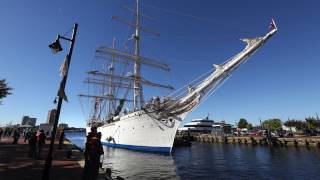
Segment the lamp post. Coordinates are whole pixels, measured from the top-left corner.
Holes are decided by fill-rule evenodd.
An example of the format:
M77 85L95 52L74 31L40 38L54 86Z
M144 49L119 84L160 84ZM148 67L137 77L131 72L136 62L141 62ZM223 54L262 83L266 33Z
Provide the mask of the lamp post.
M46 159L42 177L42 180L49 180L50 168L51 170L52 162L52 157L53 149L56 133L58 123L61 109L62 103L65 98L66 97L64 92L67 80L70 63L76 36L78 24L76 23L75 22L73 29L72 37L71 39L58 35L56 41L49 45L49 49L50 47L54 54L55 53L62 51L62 48L60 44L60 39L66 40L70 42L69 52L68 53L65 60L67 62L64 62L66 66L65 72L61 81L58 93L58 100L54 124L51 136L50 143L49 151Z

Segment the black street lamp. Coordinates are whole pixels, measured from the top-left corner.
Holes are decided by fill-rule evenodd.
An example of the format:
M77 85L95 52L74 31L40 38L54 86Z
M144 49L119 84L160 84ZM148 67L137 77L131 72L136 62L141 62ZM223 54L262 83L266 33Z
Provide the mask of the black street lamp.
M52 157L53 149L56 133L58 123L62 104L63 100L66 99L65 93L64 93L67 80L70 63L76 36L78 24L76 23L75 22L73 30L72 37L71 39L58 35L56 41L49 45L49 47L53 53L56 53L62 51L62 48L59 40L62 39L66 40L70 42L70 48L65 60L64 65L66 65L64 70L63 77L60 83L60 85L58 93L58 101L53 129L51 135L49 151L45 162L45 166L43 171L42 180L49 180L50 171L52 164Z
M52 43L49 45L50 50L51 49L54 54L55 54L63 50L60 43L60 35L58 35L56 40Z

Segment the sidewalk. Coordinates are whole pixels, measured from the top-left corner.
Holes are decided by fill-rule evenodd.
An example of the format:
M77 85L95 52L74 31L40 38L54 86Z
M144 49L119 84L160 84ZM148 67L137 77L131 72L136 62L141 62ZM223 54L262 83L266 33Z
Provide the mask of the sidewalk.
M36 160L28 157L28 144L24 142L24 139L20 138L17 144L12 144L13 138L11 137L3 137L0 141L0 180L36 180L41 179L44 166L44 162L48 153L49 141L47 141L40 156L40 160ZM68 180L72 179L74 180L81 179L83 168L81 167L79 162L81 162L83 158L83 154L77 150L70 144L65 144L62 150L58 150L57 144L55 144L52 167L50 174L50 179L55 180ZM67 154L66 156L68 150L72 150L72 159L67 159Z

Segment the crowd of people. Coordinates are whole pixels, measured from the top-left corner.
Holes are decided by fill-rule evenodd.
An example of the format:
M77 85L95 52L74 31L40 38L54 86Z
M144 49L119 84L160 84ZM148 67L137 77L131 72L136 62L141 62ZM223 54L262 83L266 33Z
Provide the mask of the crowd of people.
M0 139L1 141L2 137L12 137L13 139L12 144L18 144L18 140L20 139L21 135L24 137L24 142L28 142L29 147L28 152L29 157L37 159L39 159L41 154L42 149L48 134L46 135L42 129L38 131L34 131L33 129L11 128L5 128L5 130L4 131L1 127L0 129Z
M5 128L5 129L4 131L1 127L0 130L0 140L2 136L7 137L11 136L14 130L14 128Z
M101 133L97 131L97 127L92 127L90 133L88 133L84 151L85 163L83 173L83 180L93 180L97 179L99 173L99 169L102 165L101 160L100 162L101 157L104 153L101 141ZM28 154L30 158L39 159L40 157L43 146L45 144L48 133L45 134L43 130L34 131L33 129L25 130L18 128L6 128L4 132L2 128L0 128L0 141L3 136L9 137L12 136L13 138L12 144L17 144L19 139L20 139L21 135L24 137L24 143L28 142L29 148ZM63 130L60 134L59 143L59 149L62 148L65 135Z

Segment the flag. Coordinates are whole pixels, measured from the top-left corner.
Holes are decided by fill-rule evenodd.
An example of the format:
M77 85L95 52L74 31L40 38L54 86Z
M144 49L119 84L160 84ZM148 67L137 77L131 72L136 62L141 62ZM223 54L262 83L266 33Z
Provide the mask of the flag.
M68 69L68 67L69 59L68 54L62 63L59 69L60 75L61 76L66 76Z
M64 90L60 88L58 92L58 96L57 94L58 97L62 97L64 101L65 100L67 103L68 101L68 100Z
M272 18L270 25L269 26L269 30L272 31L273 29L277 29L277 28L273 19Z

